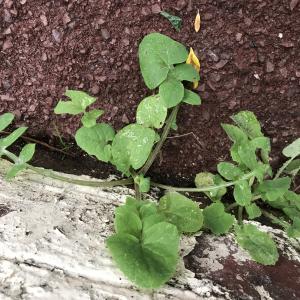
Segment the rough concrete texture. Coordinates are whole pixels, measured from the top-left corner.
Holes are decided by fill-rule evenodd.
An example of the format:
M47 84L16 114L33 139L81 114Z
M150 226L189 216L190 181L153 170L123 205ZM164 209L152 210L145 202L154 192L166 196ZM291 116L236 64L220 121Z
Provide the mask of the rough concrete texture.
M35 300L40 299L71 300L100 299L232 299L231 291L208 276L200 279L195 278L195 274L185 269L182 263L179 265L177 274L170 282L158 291L141 291L135 288L122 274L115 266L105 246L105 239L113 230L113 212L115 207L123 202L126 196L134 192L127 189L117 189L106 191L94 188L81 187L52 180L29 172L25 172L12 181L8 182L3 179L4 170L8 169L9 163L0 159L0 300L17 299ZM207 235L203 235L207 248L203 252L203 258L194 256L199 262L199 266L206 270L208 274L222 270L222 260L232 253L236 253L234 259L239 263L250 260L245 252L237 249L231 235L226 236L226 244L223 237L218 238ZM188 254L195 247L195 237L185 237L182 242L182 255ZM299 262L300 258L295 249L300 245L284 245L286 256ZM260 284L254 288L259 295L267 295L265 299L272 299ZM280 242L285 243L283 238Z

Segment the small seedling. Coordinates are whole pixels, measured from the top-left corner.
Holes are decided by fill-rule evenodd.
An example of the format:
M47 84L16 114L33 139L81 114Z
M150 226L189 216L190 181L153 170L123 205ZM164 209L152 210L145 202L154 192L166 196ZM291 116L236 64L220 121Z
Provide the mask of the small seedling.
M233 230L239 245L247 251L255 261L267 265L274 265L278 259L277 247L271 236L245 220L252 220L264 215L283 228L290 238L300 238L300 196L291 190L291 179L299 173L300 138L285 148L282 152L288 159L274 177L269 161L269 154L271 150L270 140L263 135L259 122L251 111L243 111L231 117L234 124L222 124L223 128L233 143L230 152L232 161L219 163L217 167L218 174L203 172L196 175L194 188L178 188L155 183L147 176L147 172L159 153L170 130L176 128L176 115L182 103L198 105L202 102L199 95L188 88L192 83L196 86L199 80L200 63L192 50L188 53L184 46L168 37L158 33L151 33L144 38L139 47L139 59L142 75L147 86L155 94L142 100L137 109L136 123L128 125L116 132L109 124L98 122L104 111L88 108L97 100L84 92L69 90L65 94L70 100L59 102L54 110L58 114L81 115L82 126L76 132L75 139L79 147L89 154L102 161L110 163L123 173L124 179L112 181L97 181L79 180L59 175L52 171L34 167L28 164L34 153L35 148L33 144L25 146L18 157L6 149L12 144L26 131L25 127L18 128L10 135L0 140L0 157L5 156L15 163L5 176L10 180L20 171L27 168L49 177L71 183L94 187L109 187L134 184L136 192L136 198L128 197L125 204L116 209L114 222L115 233L107 239L107 245L114 260L122 272L140 288L159 288L173 276L179 259L179 246L180 236L185 233L192 234L204 228L219 236ZM203 192L213 203L202 209L194 202L178 192ZM144 193L148 192L151 186L159 187L168 191L158 202L144 200ZM0 131L10 125L14 118L12 114L6 113L0 117ZM233 203L223 202L223 196L228 193L232 194Z

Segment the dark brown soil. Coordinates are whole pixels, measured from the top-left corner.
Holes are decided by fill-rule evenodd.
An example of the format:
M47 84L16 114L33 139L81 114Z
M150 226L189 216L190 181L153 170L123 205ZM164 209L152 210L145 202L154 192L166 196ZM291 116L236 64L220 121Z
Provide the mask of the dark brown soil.
M214 1L210 0L160 0L145 1L137 0L68 0L24 0L18 1L0 0L0 113L10 111L17 115L17 124L27 124L30 128L30 134L48 140L55 136L70 137L79 125L79 118L57 117L53 114L53 108L67 88L80 89L97 96L98 100L95 106L107 110L103 120L111 123L118 129L135 119L135 111L139 101L152 92L147 90L140 75L137 54L138 44L146 33L157 31L164 33L194 49L201 59L201 84L197 90L204 101L200 107L183 106L178 117L179 131L172 134L184 136L168 140L159 160L152 169L152 173L165 182L180 179L190 181L196 173L202 170L213 170L218 162L228 158L229 143L220 126L220 122L228 122L230 115L238 111L247 109L255 112L262 123L264 132L272 138L273 148L272 158L275 165L281 160L280 153L282 148L300 134L300 113L299 109L300 87L300 5L297 0L259 0ZM168 21L158 14L161 9L182 17L184 26L178 34ZM193 29L193 22L198 8L202 18L201 30L197 34Z

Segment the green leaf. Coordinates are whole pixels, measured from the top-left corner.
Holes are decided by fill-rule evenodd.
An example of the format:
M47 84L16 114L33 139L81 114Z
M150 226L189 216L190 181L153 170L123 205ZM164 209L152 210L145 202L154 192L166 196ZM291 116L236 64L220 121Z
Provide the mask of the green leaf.
M30 143L32 144L28 144L23 147L19 155L19 160L21 163L25 163L31 160L35 152L35 146L37 145Z
M266 174L270 171L270 165L261 164L257 164L259 165L253 170L254 172L255 177L256 177L260 184L261 183L262 183Z
M114 222L115 228L117 234L129 234L135 236L136 238L140 238L142 233L142 222L137 212L129 205L124 205L115 209L115 218Z
M259 193L263 194L264 198L269 201L275 201L286 193L290 187L291 181L291 179L287 177L283 177L281 178L270 180L266 180L259 185L257 189Z
M271 150L271 148L270 139L266 137L257 137L250 141L250 144L256 149L261 149L261 155L263 162L267 164L269 161L269 154Z
M249 252L250 256L256 261L264 265L275 265L279 257L276 245L272 238L268 234L257 229L257 227L251 224L245 224L241 226L236 226L236 238L239 245L244 249Z
M86 110L85 109L96 101L96 98L94 97L89 96L88 94L82 91L71 90L67 90L65 93L66 96L70 98L73 103L77 105L82 107L83 110Z
M110 125L104 123L100 123L90 128L82 127L76 132L75 139L78 146L90 155L94 155L100 160L107 162L111 159L111 145L107 143L113 140L115 135L114 130Z
M292 238L300 238L300 217L295 217L293 220L293 221L292 225L289 226L286 231L288 236Z
M148 127L161 128L164 124L167 114L167 108L164 102L160 99L159 95L154 95L156 96L150 96L142 100L137 109L137 115L136 117L137 123Z
M175 68L170 71L170 76L174 77L175 78L180 81L186 81L193 82L201 80L199 74L194 67L190 64L182 63L184 64L179 64L174 67Z
M95 109L94 110L87 112L85 112L81 120L83 126L89 128L95 126L96 124L97 119L102 115L103 115L104 111L103 110Z
M179 236L176 226L166 222L160 222L143 230L142 236L141 240L132 235L126 234L115 234L107 239L107 245L116 264L125 275L129 279L141 288L147 288L151 289L160 287L171 278L175 271L178 260Z
M211 173L207 172L201 172L196 175L195 180L195 184L197 188L201 188L217 186L225 183L225 182L219 175L215 175ZM219 201L225 195L227 191L226 187L221 187L210 191L204 192L212 201Z
M90 96L86 93L81 91L71 90L67 90L64 94L72 100L70 101L59 101L57 105L53 111L57 114L67 114L76 115L84 112L89 105L93 104L96 100L96 98Z
M300 155L300 137L293 142L284 148L282 152L286 157L292 158L297 156Z
M234 122L247 134L250 139L252 139L263 136L262 132L261 131L261 126L253 112L249 111L242 111L231 117Z
M229 124L221 124L222 127L225 131L229 137L232 141L238 144L242 144L247 141L248 141L247 135L239 128L236 126Z
M238 205L239 204L241 206L246 206L250 205L252 198L252 196L251 189L247 180L241 180L243 181L239 181L234 187L234 198Z
M254 146L253 146L249 143L243 143L243 144L238 146L238 154L242 163L246 166L251 170L255 170L258 166L258 163L256 154L256 150Z
M147 193L150 189L150 179L149 177L145 178L144 175L141 174L139 175L134 178L134 182L139 185L140 192L145 193Z
M22 136L23 134L27 129L27 127L21 127L15 130L8 136L2 139L0 139L0 156L3 150L4 150L15 142L18 138Z
M244 172L238 167L231 163L226 162L222 162L217 165L217 169L220 175L226 179L229 180L235 180L239 178L240 176L244 175Z
M214 233L214 234L219 235L223 234L228 232L234 223L235 219L233 215L230 214L225 212L225 210L224 206L221 202L217 202L210 205L203 209L204 223L204 225Z
M21 151L17 160L7 173L5 177L8 181L9 180L13 178L17 175L17 173L25 169L26 167L26 163L31 160L34 154L35 150L35 144L26 144Z
M188 52L184 46L168 37L159 33L151 33L144 37L142 41L139 46L139 59L141 71L146 85L149 89L153 89L157 87L166 79L170 69L171 65L185 62L188 56Z
M169 21L176 30L177 31L179 32L181 28L182 24L182 20L181 18L170 14L164 11L161 11L160 14L165 17L165 18L169 20Z
M285 169L284 171L285 173L290 175L294 177L299 173L300 169L300 159L296 159L289 163L289 164Z
M56 106L54 110L54 113L57 114L65 114L76 115L84 112L84 109L79 105L77 105L70 101L64 101L60 100Z
M4 114L0 116L0 131L2 131L11 124L14 118L14 115L11 113L4 113Z
M130 124L119 131L116 135L113 141L112 146L112 150L113 162L116 166L118 170L126 174L128 174L130 167L137 169L141 168L147 160L153 146L155 139L155 131L151 129L138 124Z
M202 212L197 203L194 202L188 198L176 192L169 192L164 196L160 199L159 206L159 210L165 217L168 222L176 225L179 232L193 233L199 231L203 224L203 217Z
M246 211L248 215L249 219L254 219L260 217L262 213L259 207L254 203L251 204L245 207Z
M23 164L16 164L12 166L8 171L5 177L6 180L10 180L14 178L18 173L26 168L27 167Z
M184 96L182 100L182 102L192 105L200 105L201 103L201 99L198 94L187 89L184 89Z
M159 95L160 97L164 102L168 109L175 106L181 102L184 96L184 88L183 84L179 81L170 77L169 76L159 87Z

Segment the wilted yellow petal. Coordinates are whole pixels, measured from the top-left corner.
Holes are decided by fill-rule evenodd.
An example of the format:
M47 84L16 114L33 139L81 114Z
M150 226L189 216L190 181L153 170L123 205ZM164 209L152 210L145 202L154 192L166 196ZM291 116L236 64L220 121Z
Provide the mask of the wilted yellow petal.
M199 9L195 19L194 26L196 32L199 32L201 25L201 19L199 11Z
M198 58L195 54L192 48L190 48L190 51L188 57L186 61L187 64L191 64L196 70L199 74L200 70L200 62ZM195 90L198 86L198 81L195 81L193 84L193 87Z
M186 61L187 64L191 64L197 71L198 73L200 70L200 62L198 58L195 54L192 48L190 48L190 51L188 57Z

